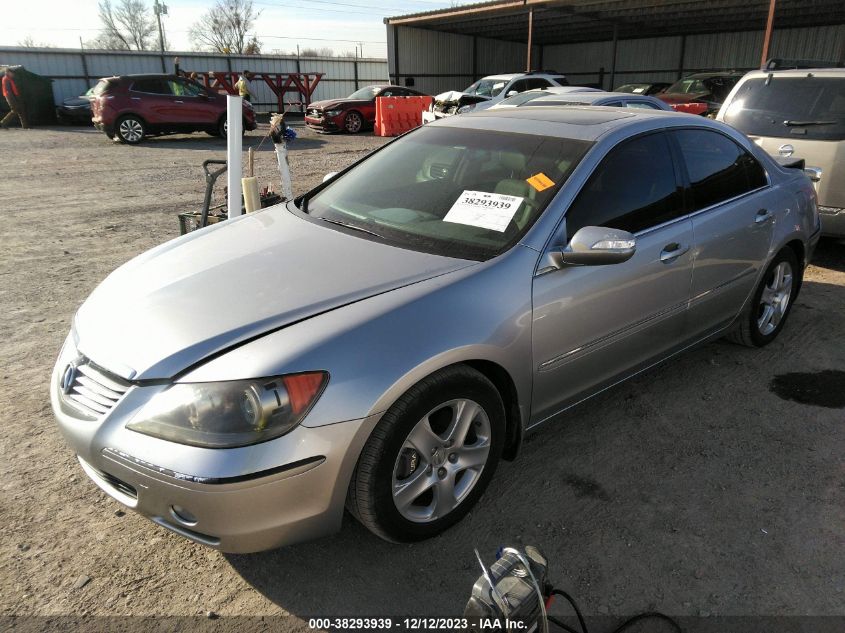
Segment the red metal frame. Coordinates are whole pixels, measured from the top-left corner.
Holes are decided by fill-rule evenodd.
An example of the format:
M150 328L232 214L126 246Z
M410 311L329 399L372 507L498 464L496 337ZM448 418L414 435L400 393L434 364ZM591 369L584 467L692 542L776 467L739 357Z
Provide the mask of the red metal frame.
M286 105L293 105L308 106L319 82L326 75L322 73L277 73L249 72L250 80L263 80L277 97L280 112L284 111ZM219 71L194 73L180 70L179 74L188 77L196 75L195 79L206 86L210 90L223 90L230 94L238 94L235 84L240 76L240 73ZM303 100L284 102L284 95L289 92L297 92Z

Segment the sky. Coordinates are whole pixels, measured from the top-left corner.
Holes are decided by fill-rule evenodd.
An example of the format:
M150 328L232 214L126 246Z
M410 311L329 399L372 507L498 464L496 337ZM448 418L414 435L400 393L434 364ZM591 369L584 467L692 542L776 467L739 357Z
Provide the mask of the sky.
M360 41L364 57L387 57L384 17L433 10L466 3L445 0L254 0L255 8L262 12L255 30L262 44L262 52L270 53L276 50L286 53L296 50L297 43L302 48L331 47L336 53L353 52ZM29 36L37 43L63 48L78 48L82 41L93 39L99 31L98 0L29 0L22 2L5 1L0 26L0 45L17 46ZM187 31L214 4L216 0L165 0L169 14L163 17L163 25L172 50L193 50ZM153 0L144 0L151 6Z

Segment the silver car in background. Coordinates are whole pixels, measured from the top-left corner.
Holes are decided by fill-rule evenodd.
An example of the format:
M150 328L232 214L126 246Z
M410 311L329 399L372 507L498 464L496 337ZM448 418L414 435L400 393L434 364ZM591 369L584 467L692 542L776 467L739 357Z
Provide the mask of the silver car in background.
M725 334L748 346L765 346L782 330L820 231L813 187L802 171L782 168L743 135L720 123L680 114L587 107L579 108L514 108L446 119L401 136L293 202L215 225L159 246L122 266L103 281L79 309L51 377L51 401L60 428L84 471L103 491L166 529L227 552L254 552L338 531L345 507L373 532L391 541L409 541L435 536L462 518L479 498L502 458L514 459L525 432L546 422L561 424L566 409L690 347Z
M820 68L822 69L757 71L748 73L737 83L720 110L716 118L747 134L751 139L772 155L787 158L804 159L816 182L823 235L845 238L845 68Z

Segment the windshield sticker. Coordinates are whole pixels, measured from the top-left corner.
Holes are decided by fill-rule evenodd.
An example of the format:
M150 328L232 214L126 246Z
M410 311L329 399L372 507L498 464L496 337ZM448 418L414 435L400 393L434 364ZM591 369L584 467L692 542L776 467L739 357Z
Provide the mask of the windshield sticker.
M531 177L526 180L536 191L540 192L553 186L555 183L542 172L540 172Z
M469 190L465 190L460 196L443 219L443 221L468 225L501 232L506 230L523 201L523 197Z

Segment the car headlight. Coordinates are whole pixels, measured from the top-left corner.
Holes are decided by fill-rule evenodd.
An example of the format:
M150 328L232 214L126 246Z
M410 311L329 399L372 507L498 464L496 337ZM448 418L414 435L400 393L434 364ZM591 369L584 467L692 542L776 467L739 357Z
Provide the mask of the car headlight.
M333 117L337 116L343 112L341 109L333 109L335 110L329 110L324 112L325 116L329 117Z
M289 432L299 424L322 393L328 381L328 373L320 371L250 380L198 383L176 383L156 395L138 411L126 428L144 434L182 444L208 448L229 448L254 444L279 437Z

